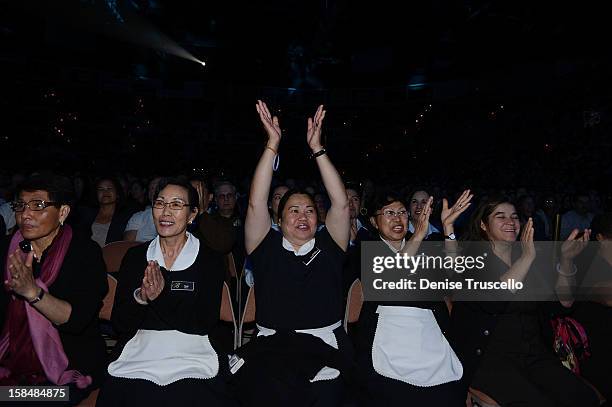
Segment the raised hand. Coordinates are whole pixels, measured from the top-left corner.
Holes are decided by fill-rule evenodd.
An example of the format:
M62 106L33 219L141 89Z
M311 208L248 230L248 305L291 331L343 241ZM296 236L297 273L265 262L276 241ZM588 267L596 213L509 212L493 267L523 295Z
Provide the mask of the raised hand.
M313 118L308 118L307 137L307 142L313 153L320 151L323 148L321 140L321 129L323 120L325 116L325 110L323 110L323 105L320 105L317 110Z
M160 295L163 290L165 286L165 280L161 272L159 265L156 261L148 261L148 264L145 270L144 277L142 282L140 295L142 300L147 301L151 301L156 299Z
M258 100L256 105L256 109L260 117L260 119L268 136L268 145L273 148L277 148L280 142L281 136L281 130L279 124L278 117L271 115L269 110L266 104L262 101Z
M463 191L463 192L452 207L449 208L448 201L445 197L442 203L441 221L443 226L452 226L457 219L471 204L470 202L474 195L470 193L470 189L468 189Z
M579 233L579 229L573 229L568 237L561 247L561 258L565 260L573 260L576 256L582 252L587 245L590 239L591 229L584 229L584 233L581 237L577 237Z
M350 228L350 242L354 242L357 238L358 230L357 223L356 219L351 219Z
M535 259L536 255L535 247L533 239L534 233L533 221L531 217L530 217L527 222L524 226L521 233L520 238L521 245L522 249L522 256L531 259Z
M412 221L415 230L414 233L415 238L422 240L426 238L429 227L429 218L432 212L433 196L430 196L427 202L423 208L420 214L414 219Z
M29 300L39 294L40 289L34 279L32 266L34 257L34 251L30 251L24 261L22 258L21 250L17 249L14 253L9 255L9 263L8 267L10 275L9 279L5 281L6 287L15 293Z

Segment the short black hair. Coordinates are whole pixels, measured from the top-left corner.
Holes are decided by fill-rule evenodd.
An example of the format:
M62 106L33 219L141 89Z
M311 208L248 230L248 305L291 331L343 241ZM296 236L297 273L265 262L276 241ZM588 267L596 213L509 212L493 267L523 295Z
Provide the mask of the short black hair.
M375 216L376 213L384 207L394 202L399 202L408 208L404 199L400 193L394 190L383 189L376 192L371 200L368 204L368 216Z
M198 211L199 207L199 195L196 189L192 186L190 182L184 180L184 179L173 177L165 177L167 178L162 178L159 182L153 198L154 201L158 198L159 194L165 187L169 185L173 185L181 187L187 190L188 194L189 206L192 210Z
M73 206L75 201L75 195L73 183L71 181L68 177L58 175L51 172L43 172L39 173L35 173L26 178L17 188L16 193L16 198L23 192L45 191L48 193L50 201L54 202L61 205L66 205Z
M285 205L286 207L287 202L291 196L296 194L307 195L312 202L318 217L318 212L315 204L314 198L306 189L298 188L294 188L287 191L281 199L279 203L278 210L278 215L279 219L282 219L282 215Z

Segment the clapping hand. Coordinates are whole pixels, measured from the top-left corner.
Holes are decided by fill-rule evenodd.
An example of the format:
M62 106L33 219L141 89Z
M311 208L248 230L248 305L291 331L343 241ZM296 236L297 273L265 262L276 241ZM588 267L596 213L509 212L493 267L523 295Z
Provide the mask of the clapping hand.
M414 228L414 237L421 240L425 239L427 237L427 233L429 229L429 218L432 212L433 196L430 196L427 202L424 206L420 214L414 219L412 221Z
M6 287L15 293L27 299L33 298L38 294L40 289L37 285L34 278L32 265L34 257L34 251L30 251L24 261L22 257L21 249L17 249L13 254L9 255L9 263L8 267L10 275L9 279L5 281Z
M530 217L524 226L521 232L520 239L521 244L522 248L522 256L532 259L535 259L536 254L534 242L533 238L534 234L533 219Z
M307 142L313 153L315 153L319 151L323 148L321 140L321 131L322 123L326 113L323 109L323 105L320 105L317 110L313 118L308 118L307 137Z
M268 136L268 146L273 149L277 149L279 145L281 137L281 130L279 125L279 121L277 116L272 116L266 104L262 101L258 100L256 105L256 109L260 117L260 119L265 129Z
M145 270L144 277L142 282L140 295L142 300L147 301L155 300L162 292L165 286L165 280L161 272L159 265L156 261L148 261L148 264Z
M588 243L590 239L591 229L584 229L584 233L581 237L577 237L579 233L579 229L573 229L566 241L562 244L561 249L561 255L562 259L567 260L573 260L576 256L582 252Z
M456 220L471 204L470 202L474 195L470 193L470 189L468 189L463 191L463 192L452 207L449 208L448 204L448 200L444 197L442 205L441 219L442 225L447 227L453 225Z

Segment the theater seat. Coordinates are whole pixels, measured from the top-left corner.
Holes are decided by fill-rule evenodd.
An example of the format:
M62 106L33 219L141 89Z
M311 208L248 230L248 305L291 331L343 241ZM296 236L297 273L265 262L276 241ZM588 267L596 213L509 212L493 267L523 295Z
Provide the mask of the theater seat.
M361 281L357 278L351 285L348 292L347 299L347 303L345 311L344 326L345 332L348 332L348 324L358 322L360 314L363 303L363 289Z
M97 399L99 393L99 389L94 389L96 390L92 391L88 397L80 402L77 406L78 407L95 407Z
M238 345L238 341L237 337L238 333L236 320L234 316L234 313L232 304L230 291L228 285L224 281L222 291L222 297L220 311L220 320L222 321L231 323L233 327L232 334L233 332L233 349L236 349Z
M243 330L244 324L254 322L256 315L256 310L255 297L254 286L249 289L245 303L243 314L240 319L238 331L237 343L238 347L242 345L243 337Z
M108 273L114 273L118 271L120 267L122 259L129 248L136 246L141 244L141 242L129 241L116 241L118 242L113 242L106 245L102 248L103 257L105 262Z
M490 397L484 393L471 387L470 386L469 391L472 401L472 405L475 407L500 407L498 403Z

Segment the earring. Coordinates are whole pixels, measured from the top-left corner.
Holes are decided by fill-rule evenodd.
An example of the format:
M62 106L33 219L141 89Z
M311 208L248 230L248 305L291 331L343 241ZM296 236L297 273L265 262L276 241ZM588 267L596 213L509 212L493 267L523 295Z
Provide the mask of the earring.
M190 225L194 222L191 220L187 222L189 223L188 224Z
M60 226L63 226L63 222L61 219L59 223L60 223Z

